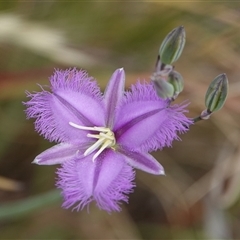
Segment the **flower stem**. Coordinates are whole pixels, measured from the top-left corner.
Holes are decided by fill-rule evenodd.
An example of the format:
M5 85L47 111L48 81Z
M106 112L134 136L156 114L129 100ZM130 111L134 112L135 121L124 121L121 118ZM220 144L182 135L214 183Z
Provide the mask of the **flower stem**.
M204 119L201 118L201 116L197 116L199 117L196 117L192 119L195 124L197 122Z
M194 123L195 123L201 120L205 120L209 119L212 113L209 109L205 109L199 116L192 119Z

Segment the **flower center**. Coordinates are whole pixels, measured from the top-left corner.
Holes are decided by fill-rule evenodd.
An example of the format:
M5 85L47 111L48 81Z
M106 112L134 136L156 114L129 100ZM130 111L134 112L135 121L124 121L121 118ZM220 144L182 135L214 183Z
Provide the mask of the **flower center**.
M106 148L110 148L114 149L115 143L116 145L116 140L114 134L109 128L103 127L88 127L79 125L72 122L69 122L69 125L78 129L83 130L99 132L98 134L92 134L88 133L87 136L87 137L92 138L99 139L84 152L84 156L86 156L98 149L98 150L94 155L92 160L94 161Z

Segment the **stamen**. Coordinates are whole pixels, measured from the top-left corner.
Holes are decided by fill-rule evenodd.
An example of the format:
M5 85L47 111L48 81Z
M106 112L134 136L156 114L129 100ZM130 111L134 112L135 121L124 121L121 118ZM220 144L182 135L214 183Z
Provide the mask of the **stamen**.
M69 126L70 125L78 129L85 130L96 130L92 127L89 127L78 125L72 122L69 122Z
M70 125L78 129L83 130L89 130L102 132L106 132L110 130L110 129L103 127L88 127L79 125L72 122L69 122L69 126Z
M91 138L98 139L97 141L84 152L84 156L86 156L92 153L96 150L98 149L98 150L94 155L92 160L95 161L96 158L107 148L112 148L116 143L115 137L113 132L108 128L102 127L88 127L79 125L72 122L69 122L69 125L78 129L82 130L95 131L99 132L99 134L92 134L88 133L87 136L87 137Z
M99 135L108 139L112 141L115 140L114 136L113 135L109 135L102 133L99 134Z
M101 137L99 135L95 134L87 134L87 138L88 137L99 139Z
M95 160L100 154L101 153L107 148L111 146L112 142L110 141L108 141L104 142L104 143L101 147L96 154L95 153L92 160L95 161Z
M105 140L106 139L102 138L100 139L91 146L84 152L84 156L86 156L90 154L94 151L100 147Z

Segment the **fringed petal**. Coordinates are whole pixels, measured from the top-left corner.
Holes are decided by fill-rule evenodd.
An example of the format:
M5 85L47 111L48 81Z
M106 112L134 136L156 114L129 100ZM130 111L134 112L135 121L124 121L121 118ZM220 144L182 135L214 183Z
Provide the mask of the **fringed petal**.
M104 108L101 102L101 96L97 84L88 77L84 71L79 71L72 69L73 70L61 71L56 71L50 80L51 84L52 93L44 90L41 92L32 93L27 92L27 97L32 98L27 102L25 104L27 108L26 111L28 118L36 118L35 125L36 130L43 136L51 141L68 142L82 142L86 141L86 131L79 130L69 125L69 121L79 125L90 126L105 126Z
M171 147L174 140L181 140L178 134L180 134L184 133L188 131L190 126L194 123L191 119L186 117L184 113L189 111L185 109L188 105L188 103L183 103L179 105L178 104L171 106L170 107L166 109L166 113L165 113L167 117L165 121L163 121L161 125L153 137L148 139L140 148L142 150L153 151L158 149L162 149L164 147Z
M128 198L127 194L131 193L134 186L133 181L135 177L135 173L132 168L124 161L124 157L117 153L111 150L107 150L102 154L93 162L91 154L83 159L64 162L62 168L58 169L58 173L59 179L57 183L57 186L62 189L62 194L64 198L64 202L63 207L67 208L74 207L74 209L81 210L92 201L95 200L99 208L109 212L114 211L120 211L121 209L119 205L120 201L128 202Z
M169 106L169 102L158 97L152 84L145 83L143 84L138 83L132 87L131 92L127 92L125 97L119 106L116 117L116 124L114 128L115 136L118 144L133 151L141 151L146 152L160 149L165 146L170 146L173 140L178 138L177 134L188 130L189 125L193 122L184 115L186 104L181 106Z
M135 178L135 173L132 168L132 167L125 163L123 156L115 151L109 150L104 154L97 160L101 165L98 170L98 175L99 174L94 191L94 198L96 201L99 208L105 210L109 212L114 211L120 211L121 209L119 205L119 201L128 202L128 194L132 192L135 185L133 181Z
M91 159L91 155L81 159L74 159L69 161L65 161L62 165L57 171L58 179L57 184L56 184L58 188L62 189L62 195L64 200L62 207L67 208L73 207L73 209L81 210L90 203L93 199L92 195L93 191L93 183L95 168L96 163L93 163Z

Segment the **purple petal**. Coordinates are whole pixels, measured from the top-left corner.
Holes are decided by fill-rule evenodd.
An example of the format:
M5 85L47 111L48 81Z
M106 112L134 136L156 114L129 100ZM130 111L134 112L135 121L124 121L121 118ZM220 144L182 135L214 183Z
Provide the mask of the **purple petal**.
M27 93L27 96L31 98L28 102L24 103L27 107L26 113L29 118L36 118L35 127L38 132L51 141L70 142L82 142L86 141L86 131L79 130L69 125L69 122L73 122L80 125L95 126L104 126L105 122L104 109L101 102L102 97L100 96L99 89L96 83L90 79L84 71L78 71L74 69L73 70L61 71L56 71L50 80L51 84L52 93L44 90L38 93Z
M135 174L131 166L127 165L123 157L119 154L111 150L107 150L96 159L94 163L92 160L92 154L84 158L85 159L64 162L63 166L58 171L59 180L57 186L61 188L64 199L63 207L68 208L72 206L78 210L82 209L92 201L95 200L99 208L109 212L114 211L120 211L119 201L123 201L127 202L129 197L125 195L131 192L134 185L132 182L135 176Z
M115 71L111 77L107 86L104 93L104 101L106 108L106 115L107 113L106 119L107 127L112 128L112 127L114 123L115 110L123 96L124 92L125 78L125 73L123 69L124 68L120 68Z
M93 181L94 177L95 165L91 159L91 155L79 160L73 159L75 160L65 161L62 166L62 167L57 170L58 180L56 184L58 188L62 188L62 194L64 199L63 208L69 208L75 205L74 209L81 210L93 200L92 196L93 190Z
M172 107L169 106L168 102L158 97L152 84L142 84L138 83L132 87L131 92L128 92L122 102L116 115L116 123L114 129L115 136L118 144L124 146L128 149L135 151L150 151L160 149L165 146L170 146L173 140L178 138L178 132L183 132L188 130L188 127L191 122L184 114L186 105L182 106Z
M109 212L113 210L116 211L120 211L119 202L120 201L128 202L128 198L127 194L131 193L134 186L133 181L135 177L135 173L132 168L132 167L125 163L123 156L114 151L110 150L103 157L100 169L96 169L99 173L98 181L96 182L96 186L94 190L94 197L97 202L98 207L105 210Z
M149 173L151 174L160 175L164 175L165 173L163 168L161 164L151 155L147 153L145 153L133 152L126 149L121 148L117 150L126 157L125 158L125 159L127 163L133 167Z
M48 165L61 164L65 161L67 161L77 157L80 157L81 153L83 153L86 148L83 144L81 146L77 145L74 145L66 143L61 143L59 144L54 146L46 150L40 154L34 159L33 163L35 163L41 165Z

